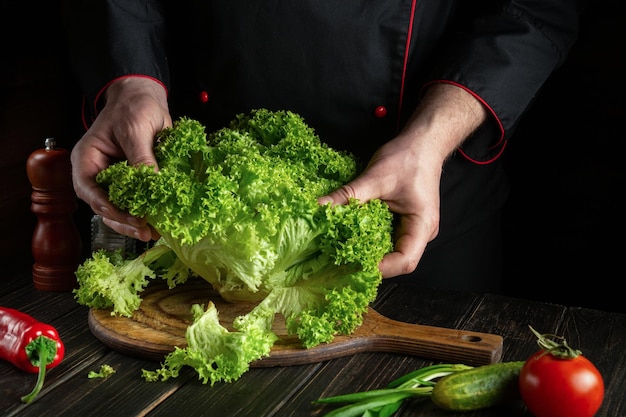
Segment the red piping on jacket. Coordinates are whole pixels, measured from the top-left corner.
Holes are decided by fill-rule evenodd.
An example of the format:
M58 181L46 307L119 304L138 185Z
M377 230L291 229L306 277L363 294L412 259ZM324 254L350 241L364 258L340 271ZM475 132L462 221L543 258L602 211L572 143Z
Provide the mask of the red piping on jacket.
M501 156L506 146L507 142L504 138L504 129L500 120L493 109L488 105L484 99L474 92L463 85L447 80L435 80L427 83L422 87L422 91L429 85L437 83L446 83L454 85L463 89L469 93L483 104L488 110L499 127L501 134L499 140L489 149L493 149L500 147L499 151L491 158L485 161L479 161L472 158L468 155L460 148L457 149L464 157L475 164L484 165L491 163ZM409 22L407 38L405 48L401 81L398 109L397 124L396 130L400 131L401 115L406 77L411 40L414 23L415 10L417 0L413 0L411 8L411 14Z
M416 4L417 0L413 0L412 3L409 23L406 43L405 48L403 64L400 90L399 99L397 113L398 111L396 131L400 130L401 113L403 104L403 100L408 62L409 53L411 41L414 22Z
M485 100L473 91L461 84L448 80L435 80L428 82L422 87L422 91L424 90L430 85L437 83L447 83L461 88L470 94L475 98L482 103L482 104L489 112L497 124L500 131L500 137L496 143L492 145L489 149L500 148L496 154L490 159L483 161L476 160L468 155L460 148L457 149L464 157L475 164L484 165L491 163L501 156L506 146L507 142L504 138L504 129L500 120L493 109L489 106Z
M93 114L96 115L99 113L98 108L98 103L102 95L107 88L114 82L121 79L132 77L136 77L147 78L155 81L162 85L165 90L167 95L167 87L163 83L163 82L153 77L141 74L130 74L122 76L113 79L106 84L98 93L95 98L93 104ZM94 121L93 119L89 122L86 117L86 98L87 97L83 96L82 109L82 123L87 131L89 129L90 125Z

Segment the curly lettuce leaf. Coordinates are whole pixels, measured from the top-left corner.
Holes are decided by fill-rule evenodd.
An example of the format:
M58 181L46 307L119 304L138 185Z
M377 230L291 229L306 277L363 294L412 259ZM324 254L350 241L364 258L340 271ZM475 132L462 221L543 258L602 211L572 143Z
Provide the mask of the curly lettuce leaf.
M392 215L387 205L378 199L365 202L352 200L346 205L319 205L317 198L336 189L357 176L357 162L351 154L333 149L323 143L301 117L291 112L260 109L236 117L229 126L207 135L199 122L183 117L158 135L155 149L159 170L146 166L133 166L120 162L100 172L96 178L116 206L146 220L161 236L161 244L170 250L165 258L149 263L140 261L132 266L110 265L98 254L83 266L81 284L94 302L83 296L79 301L115 307L115 311L126 314L138 306L139 294L150 278L163 277L175 285L183 270L202 277L227 301L256 303L258 308L238 320L238 328L231 332L220 326L215 306L209 306L192 325L187 335L189 345L168 355L161 370L146 374L153 380L174 377L182 366L194 367L204 382L232 381L247 370L248 363L269 353L275 339L270 327L276 314L284 315L289 331L299 337L305 348L332 341L337 334L350 334L361 324L363 314L376 296L381 277L378 266L384 255L392 250ZM118 282L112 288L97 281Z

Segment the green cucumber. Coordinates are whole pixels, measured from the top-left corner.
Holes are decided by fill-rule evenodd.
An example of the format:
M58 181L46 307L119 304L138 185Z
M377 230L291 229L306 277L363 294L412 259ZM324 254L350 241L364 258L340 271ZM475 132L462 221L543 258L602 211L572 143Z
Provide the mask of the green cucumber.
M462 371L453 373L440 379L433 388L431 398L434 404L443 409L451 411L469 411L483 409L504 403L519 398L518 379L524 361L506 362L485 365Z

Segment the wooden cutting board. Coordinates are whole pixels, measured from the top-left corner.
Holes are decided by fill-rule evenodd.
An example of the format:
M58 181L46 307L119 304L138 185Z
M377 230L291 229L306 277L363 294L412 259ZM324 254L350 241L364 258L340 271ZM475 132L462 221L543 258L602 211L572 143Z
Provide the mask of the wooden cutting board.
M296 336L288 335L282 316L276 317L273 328L279 339L271 350L270 356L253 362L252 367L286 366L318 362L363 352L386 352L413 355L446 363L460 363L476 366L497 362L501 360L503 339L498 335L414 324L392 320L371 309L364 315L364 322L352 335L338 336L331 342L308 349L303 348ZM151 283L142 294L142 304L131 318L112 316L110 309L90 309L88 317L89 327L94 336L107 346L121 353L150 360L160 361L177 346L186 347L185 331L192 321L191 304L207 304L210 300L216 305L221 324L230 330L234 318L251 310L254 305L227 303L205 281L197 280L170 289L158 282Z

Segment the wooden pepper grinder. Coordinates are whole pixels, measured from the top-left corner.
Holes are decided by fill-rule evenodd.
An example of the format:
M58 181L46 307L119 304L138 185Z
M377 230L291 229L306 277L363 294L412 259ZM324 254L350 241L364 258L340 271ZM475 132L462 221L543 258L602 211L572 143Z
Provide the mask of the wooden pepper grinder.
M54 138L45 138L45 148L34 151L27 160L27 174L33 189L31 197L31 211L36 214L38 219L32 239L32 251L35 262L32 269L34 288L46 291L69 291L77 286L75 272L80 262L82 246L80 234L73 218L73 214L77 209L76 197L72 185L70 155L69 151L57 147Z

